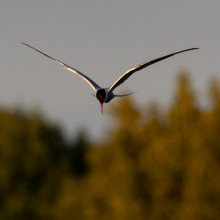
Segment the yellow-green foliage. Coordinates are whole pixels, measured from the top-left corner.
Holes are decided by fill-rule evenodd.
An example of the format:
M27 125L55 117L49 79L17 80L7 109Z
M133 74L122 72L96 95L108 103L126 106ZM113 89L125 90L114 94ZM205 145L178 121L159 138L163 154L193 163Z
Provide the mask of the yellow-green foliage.
M109 134L101 144L89 143L85 134L80 134L77 139L69 143L65 141L59 128L49 125L42 118L9 113L2 110L0 114L0 219L83 219L132 220L137 219L160 220L186 220L204 220L209 219L218 220L220 216L220 86L214 79L209 88L210 104L206 109L200 108L197 102L195 93L186 74L179 76L177 88L172 105L168 110L162 110L155 104L144 109L140 110L134 100L126 98L121 99L118 105L113 105L111 112L115 125L109 129Z

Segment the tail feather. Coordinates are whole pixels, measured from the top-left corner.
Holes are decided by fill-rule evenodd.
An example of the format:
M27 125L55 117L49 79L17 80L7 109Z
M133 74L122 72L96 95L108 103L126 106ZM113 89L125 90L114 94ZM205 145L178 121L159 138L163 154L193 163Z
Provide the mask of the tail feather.
M115 95L117 94L113 95L116 97L123 97L131 95L137 92L133 92L131 93L119 95Z

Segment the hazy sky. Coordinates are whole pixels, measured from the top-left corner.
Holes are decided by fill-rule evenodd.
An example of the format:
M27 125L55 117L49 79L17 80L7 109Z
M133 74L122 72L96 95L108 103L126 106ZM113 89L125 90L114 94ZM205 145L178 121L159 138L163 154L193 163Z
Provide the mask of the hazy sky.
M192 47L200 47L200 50L184 53L156 64L137 73L129 79L115 91L119 93L125 90L132 91L139 91L133 95L138 103L145 105L153 100L165 105L169 105L172 99L178 72L182 67L188 70L200 98L205 99L206 88L212 76L219 78L220 68L220 0L186 0L182 1L172 0L143 0L139 1L123 0L118 1L88 0L49 1L41 0L36 1L30 0L1 0L0 7L0 26L1 30L0 43L0 105L7 106L22 106L26 109L32 109L37 107L49 118L62 124L69 134L74 134L79 128L86 128L89 134L95 137L101 137L103 129L107 127L111 120L108 116L108 110L113 102L120 102L119 97L104 105L104 115L101 114L99 104L92 95L93 91L91 87L79 77L64 69L55 62L20 44L21 40L68 64L86 74L103 87L108 87L125 71L143 62L180 50Z

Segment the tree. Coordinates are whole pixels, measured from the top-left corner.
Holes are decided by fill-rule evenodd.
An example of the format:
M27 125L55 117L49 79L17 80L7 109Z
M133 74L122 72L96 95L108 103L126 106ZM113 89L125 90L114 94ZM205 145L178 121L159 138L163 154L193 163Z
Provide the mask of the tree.
M58 191L59 179L62 174L60 168L64 151L65 142L63 137L59 128L48 124L38 115L27 115L20 111L20 110L13 113L2 110L0 112L0 193L0 219L38 219L50 205L53 201L55 197L54 191Z
M98 219L126 219L146 219L150 220L167 219L172 220L177 219L202 220L209 219L218 220L220 215L220 101L220 84L215 80L210 84L209 92L211 101L209 108L204 109L199 106L196 95L191 85L187 75L183 73L179 75L174 101L168 110L161 109L157 104L152 104L143 110L130 98L121 99L111 110L113 127L109 128L108 135L102 142L91 143L87 135L81 132L68 143L65 139L60 128L49 123L40 116L9 112L4 110L0 110L0 219L51 219L55 220L66 219L77 219L81 220Z

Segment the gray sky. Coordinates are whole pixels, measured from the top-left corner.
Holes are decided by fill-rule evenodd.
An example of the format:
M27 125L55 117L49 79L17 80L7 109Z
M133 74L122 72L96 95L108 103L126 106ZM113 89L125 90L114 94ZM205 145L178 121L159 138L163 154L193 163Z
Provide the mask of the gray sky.
M133 95L137 103L145 105L153 100L165 105L169 105L172 99L178 72L182 67L190 72L193 83L201 100L206 98L205 94L208 83L213 76L219 79L220 65L220 12L220 0L186 0L182 1L172 0L139 0L134 1L128 0L113 1L89 0L48 1L18 0L1 0L0 6L0 26L1 30L0 45L0 105L7 106L22 106L26 109L32 109L37 106L47 117L62 124L69 134L74 134L79 128L86 128L89 134L95 137L101 137L103 130L111 123L107 113L111 103L120 101L120 99L115 99L110 103L104 105L104 115L101 114L99 104L91 94L93 92L90 86L79 77L64 69L55 62L20 44L23 41L64 62L86 74L103 87L111 85L119 76L132 67L143 62L180 50L199 46L201 50L184 53L156 64L137 73L129 79L115 91L119 93L125 90L132 91L139 91Z

